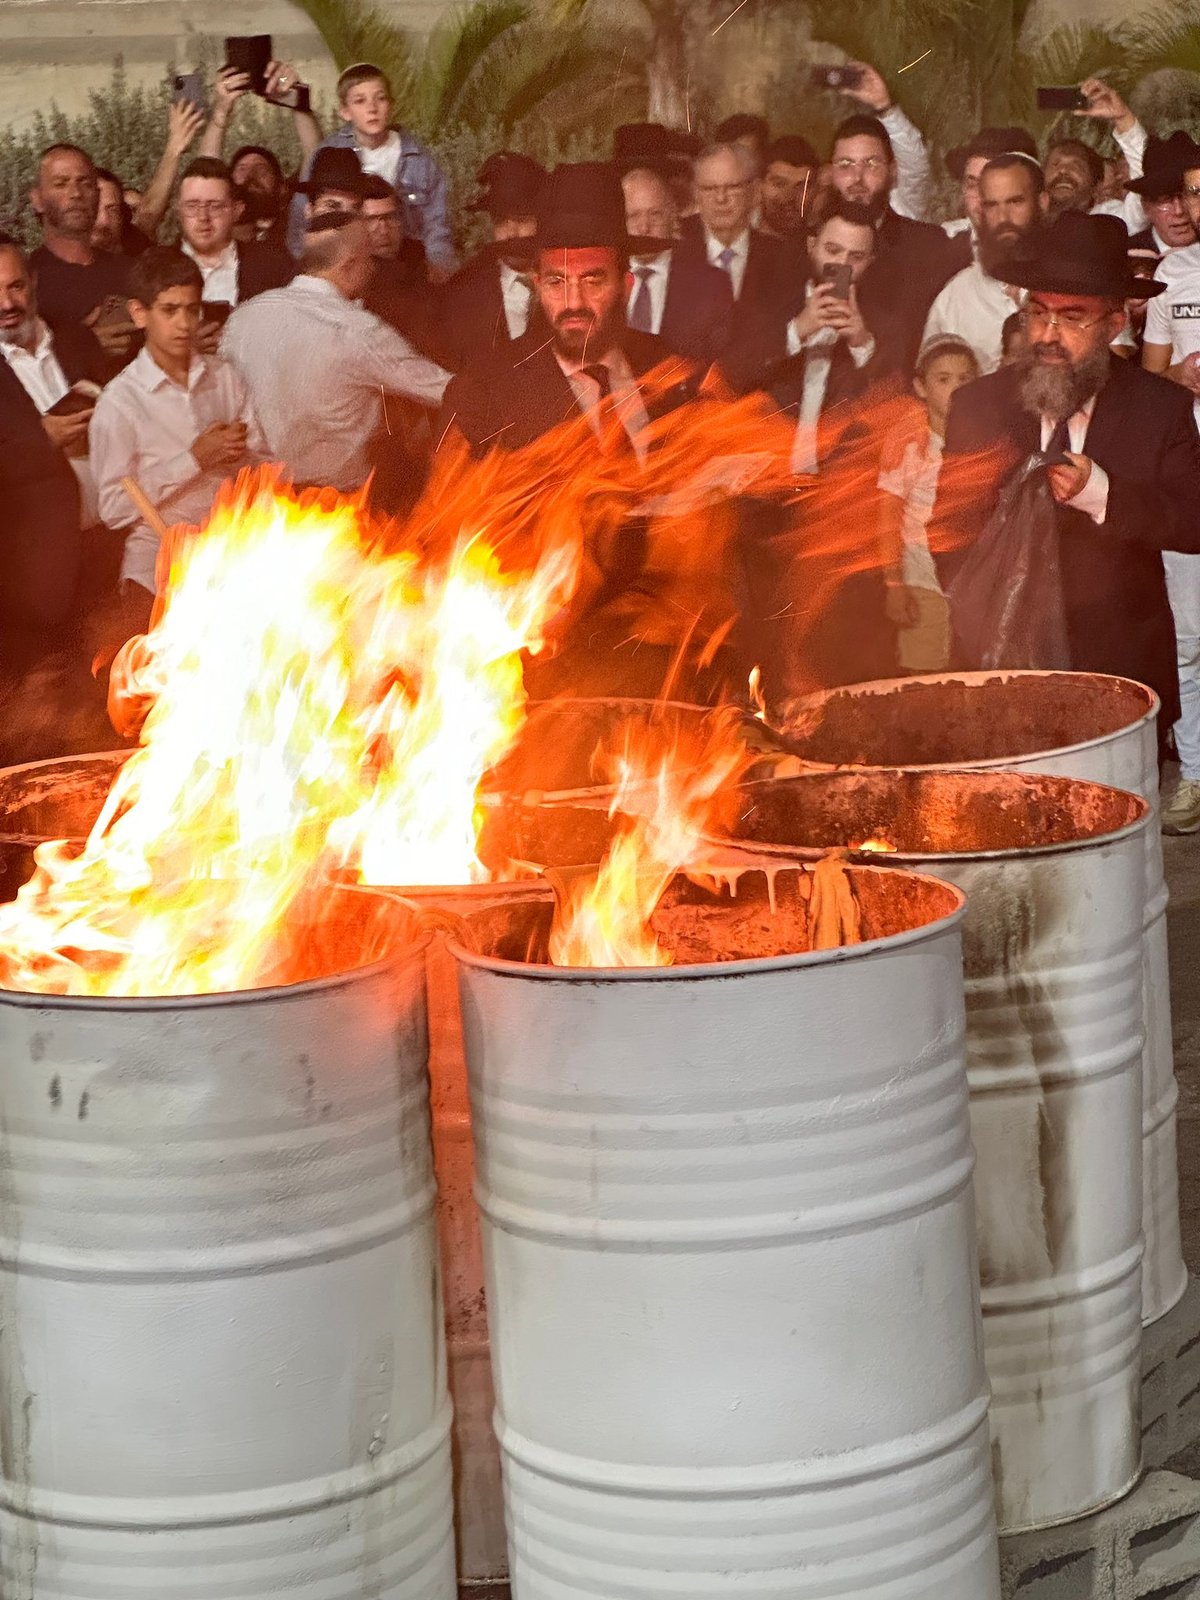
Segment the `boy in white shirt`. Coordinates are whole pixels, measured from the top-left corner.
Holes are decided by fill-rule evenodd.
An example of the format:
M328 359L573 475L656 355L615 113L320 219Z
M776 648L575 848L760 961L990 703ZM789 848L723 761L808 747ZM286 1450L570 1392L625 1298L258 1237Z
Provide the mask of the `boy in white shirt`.
M267 460L266 446L243 379L231 364L214 356L199 356L193 343L200 323L203 282L199 266L176 248L155 247L137 258L131 270L129 312L146 339L140 355L107 386L97 403L91 424L90 443L101 517L107 526L126 533L120 588L126 601L139 596L147 613L155 591L159 540L123 487L123 478L134 480L169 525L204 523L222 485L243 467Z

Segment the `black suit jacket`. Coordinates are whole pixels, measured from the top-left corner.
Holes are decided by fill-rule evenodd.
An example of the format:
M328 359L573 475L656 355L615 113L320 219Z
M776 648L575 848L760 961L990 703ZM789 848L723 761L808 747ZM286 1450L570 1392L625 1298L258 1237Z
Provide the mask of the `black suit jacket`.
M928 314L936 296L957 269L963 247L937 227L900 216L889 207L878 227L874 254L859 283L859 299L865 318L873 327L876 320L893 318L899 327L901 358L906 371L911 371L915 364Z
M36 407L5 360L0 357L0 496L5 510L0 543L0 650L10 661L19 652L54 642L52 635L67 619L74 603L80 563L80 526L78 482L66 457L50 441Z
M666 296L658 335L672 351L686 358L709 364L722 352L729 338L734 306L731 283L727 274L691 252L681 251L678 246L673 250L668 275Z
M238 243L238 293L239 305L269 290L282 287L291 282L296 270L296 264L287 252L267 243Z
M775 302L783 291L788 252L784 241L752 229L742 286L731 314L729 343L741 337L762 311ZM673 271L681 269L690 275L704 266L721 273L721 268L713 267L708 258L706 233L697 220L688 218L682 228L680 237L673 251Z
M1069 641L1074 668L1130 677L1153 687L1163 702L1162 732L1177 718L1179 705L1174 626L1166 589L1162 550L1200 553L1200 443L1188 390L1116 358L1095 403L1084 452L1109 475L1106 522L1098 526L1083 512L1061 505L1057 511L1061 571ZM1040 422L1020 405L1017 369L1004 368L955 393L930 541L935 551L960 550L981 533L1003 480L1041 443ZM958 560L953 553L937 557L944 573L951 576Z
M533 329L517 341L509 342L509 355L493 355L473 363L456 375L446 392L439 438L455 427L467 440L474 455L485 455L491 448L520 449L580 412L575 392L560 366L544 330ZM621 342L635 377L639 378L671 358L673 353L661 338L629 329Z
M53 349L69 385L85 380L103 387L110 375L109 364L92 330L83 324L65 323L52 332Z
M474 255L441 289L438 322L439 347L447 365L456 371L492 357L509 358L515 342L510 336L502 297L499 262L489 247Z

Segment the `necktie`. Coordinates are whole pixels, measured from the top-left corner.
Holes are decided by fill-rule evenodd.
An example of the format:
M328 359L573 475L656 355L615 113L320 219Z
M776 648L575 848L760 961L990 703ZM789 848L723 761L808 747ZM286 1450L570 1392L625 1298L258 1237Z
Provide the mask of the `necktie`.
M612 392L611 377L608 367L602 364L581 366L580 371L598 385L600 392L599 398L602 401L610 396Z
M732 278L732 264L736 256L736 252L732 247L726 246L719 253L717 260L718 265Z
M1045 453L1051 456L1067 453L1072 449L1069 430L1069 419L1064 419L1057 424L1053 431L1047 444Z
M648 333L652 331L652 305L649 281L653 274L653 268L637 267L634 274L639 281L629 313L629 326L635 330Z

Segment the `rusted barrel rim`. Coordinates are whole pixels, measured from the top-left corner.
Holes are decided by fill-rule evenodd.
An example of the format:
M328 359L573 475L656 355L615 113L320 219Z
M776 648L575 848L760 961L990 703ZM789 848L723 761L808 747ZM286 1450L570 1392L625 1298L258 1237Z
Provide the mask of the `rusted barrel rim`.
M1073 839L991 848L926 851L904 849L881 851L855 849L835 838L820 844L789 844L777 841L767 842L734 834L705 836L712 844L771 859L814 860L831 850L848 850L855 864L877 864L999 860L1067 854L1122 840L1145 830L1153 823L1153 808L1142 797L1111 785L1053 775L940 765L936 766L836 768L784 778L752 780L740 786L740 793L752 795L756 790L785 793L798 784L815 783L851 785L903 777L934 780L952 777L961 779L969 786L1048 787L1060 790L1093 791L1118 797L1137 813L1132 820L1113 830L1083 834Z
M964 919L967 899L957 888L936 877L907 872L900 873L877 862L856 861L847 868L852 878L862 875L915 878L934 891L950 891L951 910L913 928L833 949L699 963L684 963L663 967L565 967L481 954L452 939L447 947L462 965L543 982L592 983L664 983L727 978L778 971L817 967L861 959L879 952L935 938ZM811 871L811 862L795 860L756 859L748 846L744 860L720 869L724 877L759 872L767 879L787 871Z
M1119 686L1124 691L1133 690L1146 701L1146 710L1138 717L1109 731L1068 744L1040 746L999 757L959 758L953 761L912 764L911 770L934 772L961 769L965 760L977 769L1006 768L1016 761L1026 762L1045 757L1059 757L1101 746L1119 736L1157 720L1161 702L1156 692L1139 681L1117 675L1076 671L1046 671L1035 669L936 673L875 680L816 692L799 703L816 707L832 699L861 700L884 699L910 686L936 686L950 681L978 688L999 682L1041 680L1070 680ZM818 771L877 770L871 762L824 762L805 756ZM796 737L785 729L775 730L786 743Z

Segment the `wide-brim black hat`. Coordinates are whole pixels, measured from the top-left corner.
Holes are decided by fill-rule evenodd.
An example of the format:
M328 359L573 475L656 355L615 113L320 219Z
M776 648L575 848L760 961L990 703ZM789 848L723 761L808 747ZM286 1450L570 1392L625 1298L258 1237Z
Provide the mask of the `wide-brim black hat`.
M495 220L534 215L539 194L548 177L547 170L540 163L521 153L502 150L489 156L475 177L481 193L470 209L487 213Z
M1153 297L1165 290L1166 285L1154 279L1137 278L1131 270L1128 258L1129 233L1118 217L1065 212L1040 234L1033 253L1008 262L996 272L1003 282L1035 292L1120 299Z
M1200 145L1186 133L1179 129L1164 140L1152 137L1148 140L1144 155L1142 176L1127 183L1129 190L1145 198L1162 199L1182 193L1185 173L1200 168Z
M628 251L632 243L626 229L624 194L620 177L615 167L608 163L587 162L560 165L548 176L539 193L535 213L538 226L532 243L535 249L611 247L623 252Z
M351 194L365 199L366 177L355 150L348 148L330 147L317 150L306 181L297 185L297 192L312 197L320 193L333 191Z
M613 164L620 175L636 169L647 169L671 178L689 169L691 161L699 149L699 141L694 135L667 127L656 122L622 124L615 129L613 140Z
M948 151L945 157L946 168L955 181L962 181L968 161L976 157L985 157L990 160L1006 154L1022 154L1038 161L1037 145L1031 133L1023 127L1011 125L1007 126L991 126L980 129L969 141Z

